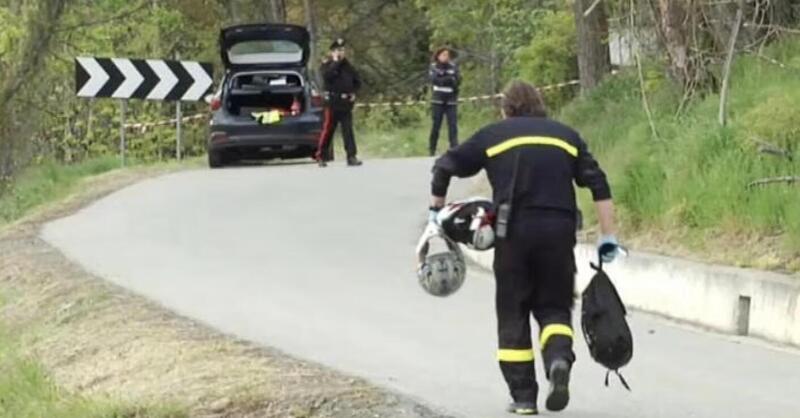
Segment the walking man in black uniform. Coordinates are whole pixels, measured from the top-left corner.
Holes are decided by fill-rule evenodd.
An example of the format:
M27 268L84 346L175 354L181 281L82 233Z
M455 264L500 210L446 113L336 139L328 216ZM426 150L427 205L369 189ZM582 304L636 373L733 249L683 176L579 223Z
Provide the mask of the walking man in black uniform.
M357 159L357 149L353 129L352 113L357 94L362 84L358 73L345 56L345 43L343 39L338 39L331 44L329 57L325 59L321 65L320 71L323 77L326 94L326 101L322 131L319 140L316 158L320 167L327 167L327 161L332 160L333 153L331 147L332 139L338 125L341 124L348 166L358 166L363 163Z
M590 189L595 202L602 235L599 244L605 252L601 255L606 262L612 261L618 252L614 222L614 209L606 177L579 134L567 126L547 118L544 103L538 90L527 83L514 81L505 92L502 107L505 120L486 126L461 145L449 151L436 161L433 171L431 212L443 206L451 177L469 177L485 168L493 190L493 199L497 209L494 271L496 279L496 306L499 340L498 361L513 400L508 410L517 414L536 414L538 394L531 337L530 314L534 316L540 327L540 346L550 390L546 402L548 410L559 411L566 407L569 400L568 386L571 367L574 360L571 316L576 268L573 250L576 243L576 225L577 209L573 184Z
M461 80L459 70L456 64L451 61L451 51L447 48L440 48L434 54L433 61L429 70L429 76L432 87L432 116L433 122L429 140L429 151L431 156L435 155L443 118L447 116L448 136L450 148L454 147L458 144L457 137L457 106L458 92Z

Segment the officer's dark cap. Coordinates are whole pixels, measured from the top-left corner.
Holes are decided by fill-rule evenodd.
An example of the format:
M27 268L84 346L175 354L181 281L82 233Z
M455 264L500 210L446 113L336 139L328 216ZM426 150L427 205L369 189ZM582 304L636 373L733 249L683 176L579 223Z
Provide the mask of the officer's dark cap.
M345 40L341 38L337 38L330 46L330 50L333 50L343 48L346 46Z

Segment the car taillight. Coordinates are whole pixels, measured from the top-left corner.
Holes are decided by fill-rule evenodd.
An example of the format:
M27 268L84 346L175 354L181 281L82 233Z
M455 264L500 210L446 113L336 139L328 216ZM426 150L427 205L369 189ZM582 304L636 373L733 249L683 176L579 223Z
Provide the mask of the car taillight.
M211 99L210 103L210 107L212 111L216 111L220 109L221 107L221 100L219 97L215 97Z
M223 142L227 141L228 137L226 133L222 132L212 132L211 134L211 138L210 138L212 143Z
M324 103L323 97L321 95L314 93L316 94L312 94L311 99L311 105L315 107L322 107Z

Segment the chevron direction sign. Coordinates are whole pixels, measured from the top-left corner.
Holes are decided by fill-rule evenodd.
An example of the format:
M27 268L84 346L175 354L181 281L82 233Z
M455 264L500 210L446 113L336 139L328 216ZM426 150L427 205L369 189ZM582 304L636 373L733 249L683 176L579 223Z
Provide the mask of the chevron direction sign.
M78 97L98 98L139 99L165 101L201 101L212 88L213 68L211 64L191 61L151 60L115 58L77 57L75 61L76 93Z

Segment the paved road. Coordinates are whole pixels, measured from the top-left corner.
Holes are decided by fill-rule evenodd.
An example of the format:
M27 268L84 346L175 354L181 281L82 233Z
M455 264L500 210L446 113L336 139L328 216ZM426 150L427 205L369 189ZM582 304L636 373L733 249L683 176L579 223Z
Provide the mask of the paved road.
M507 395L494 359L495 343L492 278L473 268L463 289L448 300L426 296L415 282L413 248L425 214L430 160L370 161L362 168L350 169L337 164L323 170L309 164L191 171L148 180L111 195L75 215L46 225L42 235L92 272L221 330L360 376L413 397L449 413L471 417L502 417ZM562 417L745 417L800 418L800 354L747 340L738 340L684 328L634 312L635 358L625 372L634 392L628 393L612 380L612 387L603 387L604 371L590 360L583 343L579 342L572 403Z

